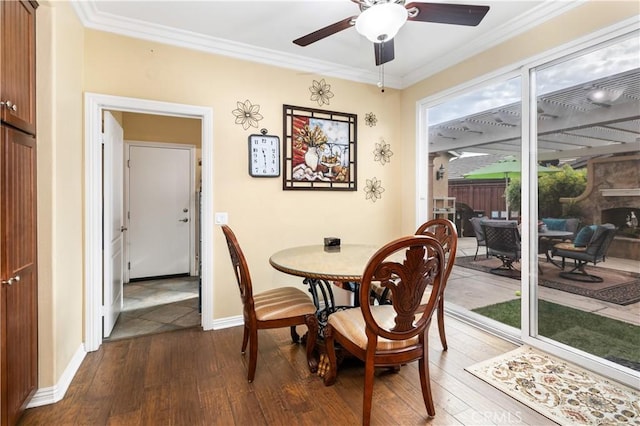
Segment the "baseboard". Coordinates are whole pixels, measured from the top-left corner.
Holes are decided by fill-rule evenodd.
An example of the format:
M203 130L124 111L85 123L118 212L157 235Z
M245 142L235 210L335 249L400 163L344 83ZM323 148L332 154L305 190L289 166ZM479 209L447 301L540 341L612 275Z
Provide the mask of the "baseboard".
M29 402L26 408L32 408L55 403L62 400L81 364L87 353L82 343L75 353L58 381L54 386L45 388L38 389L35 394Z
M228 328L238 326L240 326L244 324L243 316L234 316L232 317L228 317L221 319L213 321L213 330Z

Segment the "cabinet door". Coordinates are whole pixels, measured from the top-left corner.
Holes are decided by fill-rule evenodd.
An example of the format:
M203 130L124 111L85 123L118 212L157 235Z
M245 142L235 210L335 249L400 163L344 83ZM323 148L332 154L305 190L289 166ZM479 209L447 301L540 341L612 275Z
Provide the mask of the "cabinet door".
M1 321L2 351L2 389L3 401L2 424L15 424L37 387L37 285L36 244L36 162L35 137L5 126L0 126L1 141L0 162L0 222L1 236L0 259L2 316Z
M31 134L35 134L35 7L29 1L0 1L0 50L1 54L0 65L0 118L4 121Z

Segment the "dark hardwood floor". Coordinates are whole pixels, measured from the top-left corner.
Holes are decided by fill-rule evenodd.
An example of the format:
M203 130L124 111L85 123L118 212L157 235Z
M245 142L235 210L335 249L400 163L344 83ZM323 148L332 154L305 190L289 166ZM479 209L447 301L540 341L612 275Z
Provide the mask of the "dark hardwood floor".
M99 351L87 354L64 399L56 404L27 410L21 420L20 425L335 425L353 425L361 423L363 367L354 361L341 367L335 386L325 387L321 379L308 371L303 346L291 343L288 329L260 331L257 373L253 384L246 381L246 358L240 354L242 327L205 332L195 328L105 343ZM416 363L403 366L397 375L381 369L374 384L372 424L379 425L459 424L468 425L502 424L541 425L552 422L465 371L465 367L514 349L514 345L448 317L446 322L449 351L442 352L436 326L431 327L430 369L436 416L428 419L422 399Z

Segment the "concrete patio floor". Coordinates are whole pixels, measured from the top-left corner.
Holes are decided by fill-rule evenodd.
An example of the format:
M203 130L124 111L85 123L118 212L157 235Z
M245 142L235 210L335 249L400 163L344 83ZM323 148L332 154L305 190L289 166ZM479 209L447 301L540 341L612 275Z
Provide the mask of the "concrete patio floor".
M458 266L455 265L447 284L446 295L446 302L468 309L472 309L518 298L514 292L520 290L520 281ZM576 309L619 320L636 325L640 325L640 302L624 306L545 287L538 287L539 297L544 300ZM633 260L607 257L605 262L597 265L605 268L631 272L640 272L638 262ZM457 257L472 256L476 253L476 239L472 237L463 237L458 239L458 246ZM484 247L481 247L477 256L485 256Z

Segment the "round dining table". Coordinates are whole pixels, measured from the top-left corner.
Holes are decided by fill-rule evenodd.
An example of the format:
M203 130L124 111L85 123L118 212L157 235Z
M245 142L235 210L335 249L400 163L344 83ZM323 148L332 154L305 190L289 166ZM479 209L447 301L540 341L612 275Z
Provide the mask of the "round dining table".
M336 306L332 289L333 285L354 292L354 306L359 306L359 285L365 268L369 260L379 247L366 244L345 244L338 246L326 246L319 244L288 248L274 253L269 260L270 264L277 270L287 274L302 277L304 283L308 285L311 295L320 315L321 329L324 318L339 309L346 308ZM321 310L321 298L324 306Z
M374 245L358 244L344 244L340 246L328 247L321 245L313 245L288 248L273 254L268 261L276 269L287 274L314 279L343 282L360 281L366 264L379 247Z

